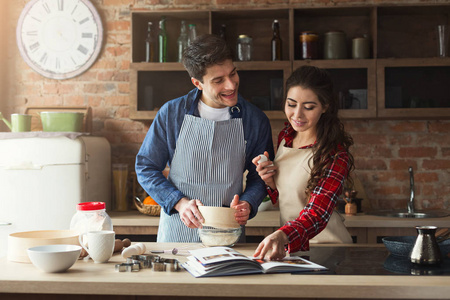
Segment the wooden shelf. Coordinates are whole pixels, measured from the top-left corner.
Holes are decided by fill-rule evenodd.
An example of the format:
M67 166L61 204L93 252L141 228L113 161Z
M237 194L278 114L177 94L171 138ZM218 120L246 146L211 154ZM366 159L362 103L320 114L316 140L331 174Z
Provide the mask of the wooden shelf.
M181 20L196 24L198 33L218 33L222 24L226 25L227 41L232 49L236 49L236 40L239 33L252 36L254 49L252 62L235 62L241 79L240 92L246 99L260 107L270 119L284 119L284 115L279 106L280 100L274 101L274 90L278 96L280 79L283 85L292 71L302 65L308 64L329 70L335 83L336 93L341 92L339 116L345 119L390 118L450 118L450 98L445 98L450 92L443 83L439 88L434 88L436 83L424 78L413 84L425 91L433 89L436 100L419 101L419 107L394 107L398 101L391 93L386 97L386 90L392 93L391 82L385 78L392 72L401 72L401 68L425 67L435 82L442 72L444 79L450 79L450 58L436 58L436 36L434 31L437 24L449 24L450 4L422 4L402 6L381 6L372 5L331 7L319 6L298 8L293 5L275 5L269 8L257 8L243 7L232 9L132 11L132 46L130 118L140 120L152 120L160 106L167 101L183 95L193 88L188 75L181 63L174 62L176 55L176 38L179 34ZM300 33L309 30L319 33L319 57L322 57L323 34L334 29L346 32L348 59L334 60L301 60ZM156 34L159 20L166 16L169 41L169 63L144 63L147 22L153 22ZM283 61L270 62L270 42L272 35L271 25L274 19L279 19L283 44ZM351 59L352 38L368 35L370 43L370 58L361 60ZM409 89L408 75L400 75L399 83L408 84L404 89ZM429 102L431 107L422 107Z

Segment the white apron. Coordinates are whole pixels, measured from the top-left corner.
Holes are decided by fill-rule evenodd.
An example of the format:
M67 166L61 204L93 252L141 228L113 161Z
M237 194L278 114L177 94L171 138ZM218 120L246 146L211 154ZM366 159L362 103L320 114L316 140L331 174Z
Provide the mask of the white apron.
M168 178L182 193L190 199L199 199L204 205L220 207L229 206L235 194L241 195L242 191L243 173L245 162L245 146L242 119L236 118L224 121L214 121L187 114L184 118L177 142ZM157 242L201 242L196 229L189 228L182 222L178 213L168 215L161 210L160 221L157 238Z
M284 147L285 141L283 140L280 144L275 158L274 163L278 168L277 173L274 178L279 194L280 220L282 227L287 221L291 221L299 217L299 213L304 209L308 201L305 190L310 174L311 169L307 163L313 154L312 148L304 149L299 149ZM352 243L352 239L343 223L343 219L338 212L334 210L325 229L312 239L311 238L310 243Z

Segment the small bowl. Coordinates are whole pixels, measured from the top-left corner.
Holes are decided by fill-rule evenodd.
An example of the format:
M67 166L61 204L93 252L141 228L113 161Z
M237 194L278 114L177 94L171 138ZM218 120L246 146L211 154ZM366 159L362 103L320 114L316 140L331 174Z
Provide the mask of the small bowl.
M46 245L44 246L40 246L34 247L27 249L28 255L33 265L45 272L50 273L64 272L70 268L76 262L80 255L82 247L74 245Z
M238 241L241 235L241 228L211 228L205 227L203 228L199 228L198 231L201 240L204 245L209 247L216 246L227 246L231 247Z

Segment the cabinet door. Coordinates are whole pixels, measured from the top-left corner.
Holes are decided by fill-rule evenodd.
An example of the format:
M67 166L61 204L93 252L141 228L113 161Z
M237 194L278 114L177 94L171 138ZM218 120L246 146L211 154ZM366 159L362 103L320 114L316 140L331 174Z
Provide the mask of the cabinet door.
M388 59L378 60L377 67L378 93L378 117L415 117L419 118L436 117L450 117L450 58L432 58L430 59Z

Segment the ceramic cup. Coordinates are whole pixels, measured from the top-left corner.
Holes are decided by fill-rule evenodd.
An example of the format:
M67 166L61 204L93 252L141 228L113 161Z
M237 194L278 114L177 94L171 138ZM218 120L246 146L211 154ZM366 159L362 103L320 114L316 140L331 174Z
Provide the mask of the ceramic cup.
M111 257L113 253L115 240L115 231L90 231L88 233L80 234L79 239L80 244L84 248L95 263L106 263ZM81 241L86 241L88 245L86 245ZM86 236L86 238L83 237Z
M12 114L11 117L11 131L14 132L26 132L31 131L31 121L32 117L31 115L23 114Z

